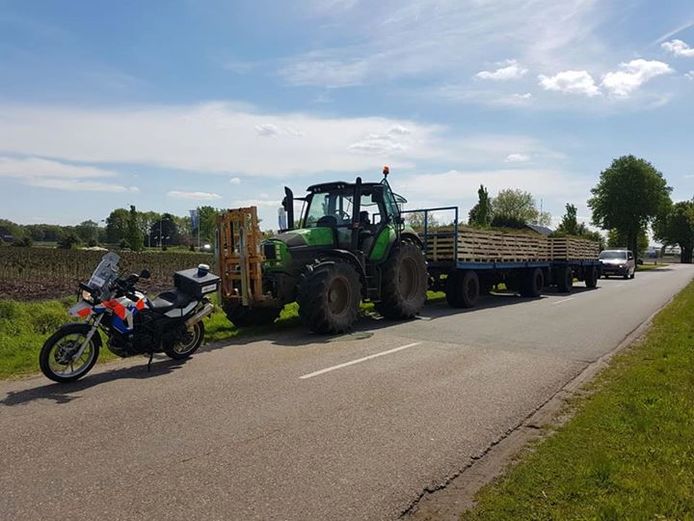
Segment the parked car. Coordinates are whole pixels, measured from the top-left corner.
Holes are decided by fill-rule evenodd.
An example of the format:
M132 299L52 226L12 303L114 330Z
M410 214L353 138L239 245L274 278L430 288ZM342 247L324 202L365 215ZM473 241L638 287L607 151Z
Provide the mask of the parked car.
M611 275L623 276L626 279L631 278L633 279L635 275L636 265L635 257L632 251L624 249L617 249L613 250L605 250L600 253L599 258L601 265L601 270L604 277L607 278Z

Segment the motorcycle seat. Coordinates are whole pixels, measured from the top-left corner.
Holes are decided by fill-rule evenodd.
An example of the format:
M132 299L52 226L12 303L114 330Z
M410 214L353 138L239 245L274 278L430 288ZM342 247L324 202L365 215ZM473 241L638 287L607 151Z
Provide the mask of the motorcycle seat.
M176 289L171 289L160 294L153 300L150 303L153 310L161 313L165 313L173 309L182 308L186 307L193 300L192 297Z

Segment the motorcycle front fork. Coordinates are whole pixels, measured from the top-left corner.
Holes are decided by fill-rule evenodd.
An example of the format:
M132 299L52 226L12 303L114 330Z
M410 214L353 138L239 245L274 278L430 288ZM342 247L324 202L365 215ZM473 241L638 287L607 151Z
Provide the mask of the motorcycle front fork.
M76 354L74 355L73 360L78 360L82 355L84 351L89 344L93 336L96 332L102 320L104 315L102 313L92 322L92 326L80 348Z

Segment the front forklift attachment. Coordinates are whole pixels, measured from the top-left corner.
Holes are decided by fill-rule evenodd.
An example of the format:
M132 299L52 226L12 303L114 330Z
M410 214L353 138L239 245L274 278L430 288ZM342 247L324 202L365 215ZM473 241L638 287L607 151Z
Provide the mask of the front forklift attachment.
M267 306L269 300L264 293L262 264L265 260L261 247L263 237L258 224L257 210L255 206L229 210L218 217L218 259L221 278L221 296L222 306L229 319L238 327L257 325L273 321L278 315L281 308Z

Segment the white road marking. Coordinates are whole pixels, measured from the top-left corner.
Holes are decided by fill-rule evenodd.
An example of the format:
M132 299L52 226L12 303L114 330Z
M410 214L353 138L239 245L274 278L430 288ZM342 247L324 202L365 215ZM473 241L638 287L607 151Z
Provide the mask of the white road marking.
M300 376L300 379L307 379L332 371L353 365L379 357L390 354L410 348L422 344L420 342L413 343L364 357L330 367Z
M575 299L575 297L570 297L552 303L552 305L556 305L559 304Z
M416 315L415 318L419 320L423 320L428 321L432 319L432 317Z

